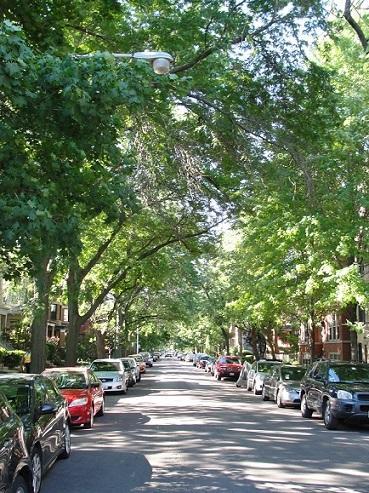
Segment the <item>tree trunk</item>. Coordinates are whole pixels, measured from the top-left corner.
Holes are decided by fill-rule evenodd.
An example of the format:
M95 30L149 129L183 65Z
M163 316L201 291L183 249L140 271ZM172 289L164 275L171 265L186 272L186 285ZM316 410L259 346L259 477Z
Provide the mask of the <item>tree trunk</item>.
M30 371L33 373L40 373L45 369L46 363L46 334L49 309L49 300L50 290L53 279L53 273L49 269L50 258L44 258L40 263L39 269L37 271L35 278L37 297L37 302L31 327L31 358Z
M66 364L69 366L75 366L77 362L77 348L81 325L83 321L79 315L79 309L78 305L80 288L77 265L71 259L71 262L67 280L68 298L68 332L66 342Z
M257 330L255 328L251 328L251 344L254 356L257 361L258 359L259 361L260 357L258 346Z
M276 357L275 344L275 340L273 330L269 327L267 327L266 330L266 337L271 353L273 359L277 358Z
M222 327L220 327L225 343L226 349L226 354L229 355L230 353L229 336L229 334L227 330Z
M100 330L96 330L96 341L97 357L100 358L104 358L106 357L105 350L105 339L104 335Z

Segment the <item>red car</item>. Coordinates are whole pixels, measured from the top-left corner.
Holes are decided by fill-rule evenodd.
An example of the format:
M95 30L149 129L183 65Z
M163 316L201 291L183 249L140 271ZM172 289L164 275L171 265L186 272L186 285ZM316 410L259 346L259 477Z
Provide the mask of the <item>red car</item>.
M234 356L220 356L214 365L214 376L217 380L221 380L222 377L230 377L238 379L242 368L241 362L239 358Z
M67 402L69 411L71 418L71 425L82 425L86 428L92 428L95 416L102 416L104 413L104 393L101 382L93 372L89 368L81 367L70 367L68 368L58 368L46 369L43 374L52 379Z

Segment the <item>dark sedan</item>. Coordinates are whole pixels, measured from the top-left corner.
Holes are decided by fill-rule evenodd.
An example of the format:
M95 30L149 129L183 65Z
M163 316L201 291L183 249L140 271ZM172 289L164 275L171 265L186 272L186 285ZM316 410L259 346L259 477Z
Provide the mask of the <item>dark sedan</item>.
M306 368L302 366L286 365L275 365L275 366L270 374L265 376L262 390L262 396L263 400L273 400L277 402L278 407L282 408L288 405L300 407L300 383L306 371Z
M323 361L319 361L310 368L301 382L301 413L304 418L310 418L314 412L321 413L326 429L335 429L340 421L353 421L365 423L369 423L369 364L351 362Z
M22 422L11 407L9 403L4 396L0 393L0 487L0 491L6 493L33 493L33 487L32 466L25 442L24 428Z
M53 464L57 458L65 458L69 457L71 450L68 409L65 400L50 379L40 375L16 374L0 375L0 389L5 395L22 421L25 428L26 444L32 463L34 493L38 493L40 489L42 476Z

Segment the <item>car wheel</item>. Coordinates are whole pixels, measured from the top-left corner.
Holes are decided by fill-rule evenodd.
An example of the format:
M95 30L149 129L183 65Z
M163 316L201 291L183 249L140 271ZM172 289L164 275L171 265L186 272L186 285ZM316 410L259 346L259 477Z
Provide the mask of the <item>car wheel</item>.
M262 400L265 401L269 400L269 398L266 394L265 388L263 385L262 392Z
M281 394L279 390L277 393L276 400L277 406L280 408L284 408L285 406L282 401L281 398Z
M338 422L337 418L334 417L332 411L330 400L326 400L323 409L323 418L325 427L329 430L333 430L337 428Z
M38 493L40 491L42 478L42 459L41 452L40 450L36 448L32 453L31 458L32 467L33 483L33 487L34 493Z
M313 413L313 411L307 407L306 394L303 394L301 398L301 413L302 417L307 418L311 418Z
M87 422L84 424L84 428L89 429L91 429L93 427L94 421L94 410L92 406L91 406L89 414L89 418Z
M71 440L70 429L68 424L65 425L63 444L63 447L61 452L59 456L60 459L68 459L71 453Z
M15 479L12 486L11 493L31 493L30 489L25 480L21 475L18 475Z
M254 394L255 395L260 395L262 392L256 389L255 385L253 390Z
M97 412L96 416L100 417L104 415L105 411L105 399L103 399L100 410Z
M218 373L214 375L216 380L219 381L221 381L221 377Z

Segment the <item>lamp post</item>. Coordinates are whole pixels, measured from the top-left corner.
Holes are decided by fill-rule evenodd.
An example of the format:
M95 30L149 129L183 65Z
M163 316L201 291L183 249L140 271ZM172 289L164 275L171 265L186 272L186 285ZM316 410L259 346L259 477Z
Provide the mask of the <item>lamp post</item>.
M145 52L122 53L110 53L116 59L130 59L145 60L150 62L155 73L159 75L163 75L169 73L171 64L174 60L172 56L169 53L160 51L143 51ZM73 55L77 58L89 58L95 55L93 54L83 54L79 55Z

